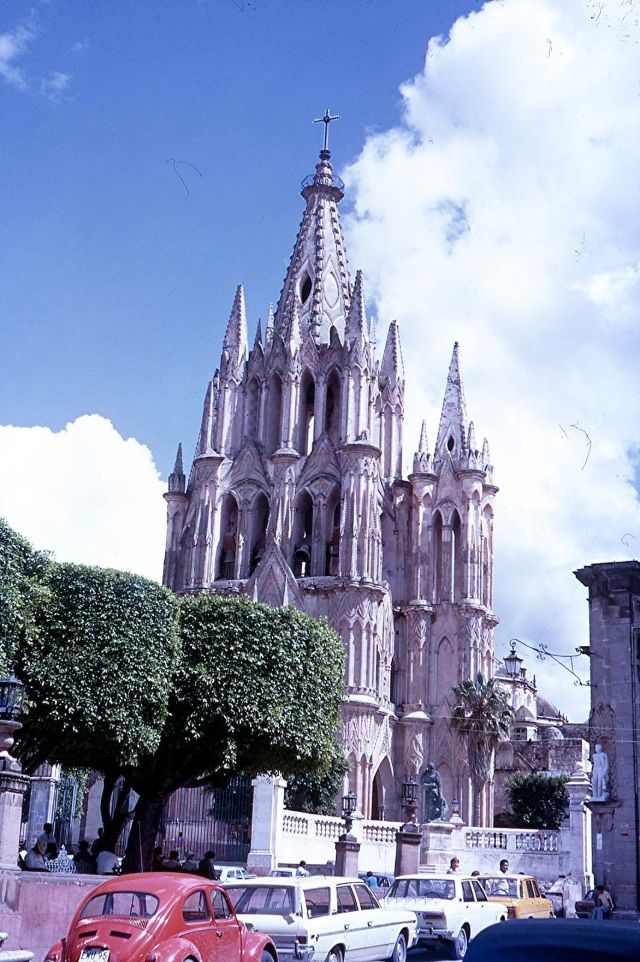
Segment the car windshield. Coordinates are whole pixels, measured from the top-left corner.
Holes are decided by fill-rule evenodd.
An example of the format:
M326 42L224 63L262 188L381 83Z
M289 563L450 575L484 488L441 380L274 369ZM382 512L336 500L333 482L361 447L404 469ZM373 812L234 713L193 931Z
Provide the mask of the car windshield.
M79 919L103 916L116 916L150 918L156 914L159 906L159 899L154 895L144 892L125 890L121 891L111 891L95 895L87 901L80 912Z
M453 900L455 896L455 883L450 879L428 878L413 878L411 879L399 879L394 882L389 891L387 898L427 898Z
M269 914L278 915L294 913L294 892L292 887L259 885L246 887L236 886L228 888L227 892L232 901L237 914Z
M481 877L480 880L486 892L487 896L506 896L518 898L518 880L513 878L508 878L504 876L497 876L493 877Z

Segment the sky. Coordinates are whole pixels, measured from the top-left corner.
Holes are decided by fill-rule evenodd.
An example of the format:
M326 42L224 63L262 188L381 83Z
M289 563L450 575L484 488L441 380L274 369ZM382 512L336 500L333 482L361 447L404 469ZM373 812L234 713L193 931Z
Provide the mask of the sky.
M348 187L341 211L352 275L362 267L369 310L381 328L398 319L407 367L405 461L409 466L423 417L433 444L453 341L458 340L468 409L479 439L489 438L497 483L495 549L496 650L504 655L511 637L565 655L588 640L586 593L571 572L588 563L637 557L640 538L636 319L640 296L640 239L637 212L640 183L640 2L633 0L319 0L156 0L152 3L4 0L0 7L0 115L2 119L0 250L0 513L38 547L52 549L59 559L109 565L160 578L164 540L164 488L180 440L190 460L207 382L219 362L222 336L237 284L244 283L251 331L279 294L301 215L300 182L314 167L322 134L312 122L328 106L342 117L331 129L332 161ZM550 660L521 648L527 667L557 706L578 721L587 716L589 691ZM574 667L586 679L589 667L583 656Z

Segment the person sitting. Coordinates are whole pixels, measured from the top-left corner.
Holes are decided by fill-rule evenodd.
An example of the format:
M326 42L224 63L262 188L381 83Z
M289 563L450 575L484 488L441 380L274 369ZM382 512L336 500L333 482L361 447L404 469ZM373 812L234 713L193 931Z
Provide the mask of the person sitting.
M47 862L45 858L45 854L47 846L44 841L38 840L34 845L27 853L24 859L24 870L31 871L47 871Z
M163 866L164 870L175 871L181 871L181 863L179 857L179 852L176 850L171 850L168 858L164 860Z
M198 874L210 880L217 880L219 877L219 873L214 864L215 854L212 850L207 850L200 861L198 867Z
M379 886L378 879L371 871L367 871L365 881L370 888L378 888Z
M120 861L115 853L111 852L106 849L103 849L99 851L96 862L96 870L97 874L118 874L120 869Z
M597 885L594 890L595 905L591 915L592 919L602 920L609 917L614 908L613 900L610 894L603 885Z
M195 853L192 851L187 851L185 854L185 861L183 862L181 867L183 872L192 873L198 873L199 863L195 859Z
M98 836L91 845L91 855L96 859L101 851L107 849L107 843L104 834L104 827L98 827Z
M74 861L77 873L86 874L94 874L96 870L96 864L91 854L91 849L88 840L84 839L79 842L78 851L74 857Z
M42 833L38 836L37 841L44 841L45 847L52 843L55 843L55 837L53 833L53 828L52 824L47 822L48 823L44 823Z
M308 877L310 874L306 867L306 860L301 860L296 870L296 876L301 877Z

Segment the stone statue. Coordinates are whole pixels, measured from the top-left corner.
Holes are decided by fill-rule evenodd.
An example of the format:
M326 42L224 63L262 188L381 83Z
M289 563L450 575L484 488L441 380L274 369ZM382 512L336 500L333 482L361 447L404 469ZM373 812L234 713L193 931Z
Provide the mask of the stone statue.
M441 779L433 764L428 763L421 777L421 783L424 787L425 791L425 802L424 821L428 822L440 820L444 820L448 810L448 806L441 789Z
M591 784L592 790L592 794L591 801L607 801L609 798L609 761L607 753L604 752L601 744L596 744L592 762Z

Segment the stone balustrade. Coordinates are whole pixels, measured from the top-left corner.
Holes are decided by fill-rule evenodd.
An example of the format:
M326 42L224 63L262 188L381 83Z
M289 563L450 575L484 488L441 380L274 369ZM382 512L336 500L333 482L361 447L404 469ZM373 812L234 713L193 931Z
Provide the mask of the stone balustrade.
M464 834L465 849L490 849L508 852L523 852L547 853L557 855L560 850L560 841L561 833L557 831L538 830L524 831L520 829L482 829L468 828Z

